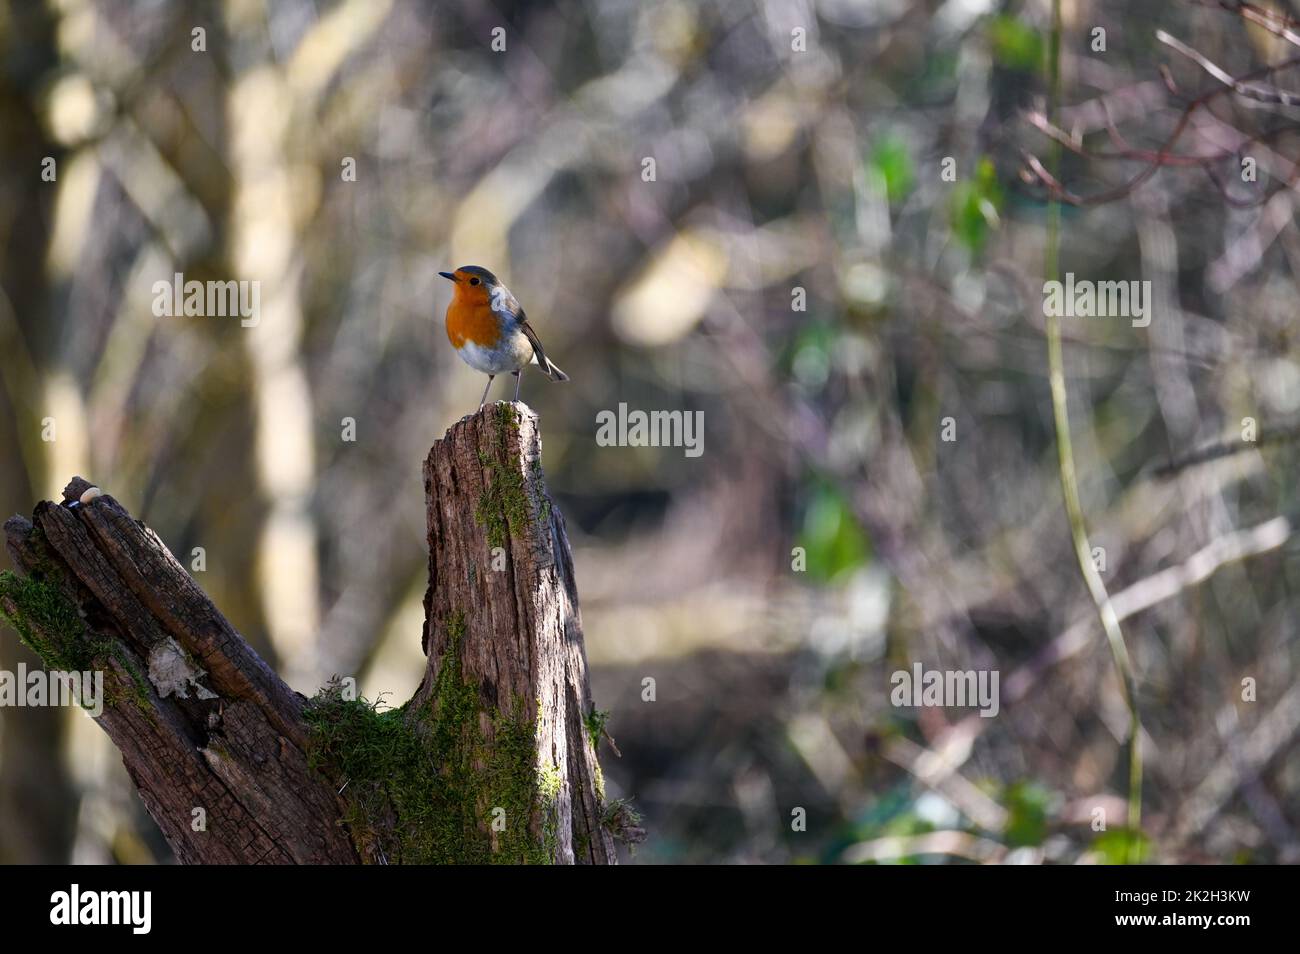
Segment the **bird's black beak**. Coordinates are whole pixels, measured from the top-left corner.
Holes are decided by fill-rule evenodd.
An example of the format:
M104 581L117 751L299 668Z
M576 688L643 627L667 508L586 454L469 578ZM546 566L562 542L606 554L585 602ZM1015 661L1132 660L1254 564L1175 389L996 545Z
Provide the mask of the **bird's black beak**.
M456 282L456 278L453 273L442 271L441 270L438 274L443 277Z

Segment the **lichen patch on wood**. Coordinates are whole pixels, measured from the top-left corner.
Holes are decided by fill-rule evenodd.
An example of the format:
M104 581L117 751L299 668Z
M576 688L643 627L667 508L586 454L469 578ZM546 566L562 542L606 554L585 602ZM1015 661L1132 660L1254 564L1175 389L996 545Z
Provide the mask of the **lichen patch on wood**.
M174 695L182 699L188 698L191 688L198 699L217 699L217 695L203 686L199 681L207 672L196 665L173 638L168 637L154 644L147 657L149 679L162 698Z

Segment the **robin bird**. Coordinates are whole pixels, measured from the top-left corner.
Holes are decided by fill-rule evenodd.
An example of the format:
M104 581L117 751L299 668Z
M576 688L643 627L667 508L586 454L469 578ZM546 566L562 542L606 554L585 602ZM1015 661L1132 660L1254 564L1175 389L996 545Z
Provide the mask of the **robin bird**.
M535 364L554 381L566 381L569 377L549 360L535 331L528 323L525 312L513 294L488 269L471 265L438 274L454 283L453 297L446 313L446 329L450 342L462 359L472 368L489 376L479 407L485 403L492 381L496 375L509 371L516 377L515 401L519 398L521 371L526 365Z

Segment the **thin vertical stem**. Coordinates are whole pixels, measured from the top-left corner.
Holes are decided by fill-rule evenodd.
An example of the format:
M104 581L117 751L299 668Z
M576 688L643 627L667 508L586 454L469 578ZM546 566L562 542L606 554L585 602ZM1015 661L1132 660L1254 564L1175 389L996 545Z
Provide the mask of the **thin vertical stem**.
M1059 316L1052 309L1046 317L1050 386L1057 445L1059 475L1077 561L1105 632L1119 679L1124 701L1129 713L1128 861L1137 862L1140 846L1141 805L1143 766L1141 751L1141 724L1137 706L1135 678L1122 631L1104 582L1094 563L1079 493L1071 440ZM1060 0L1052 0L1052 16L1048 58L1048 119L1056 125L1061 91L1061 69L1060 54L1062 25ZM1060 202L1053 198L1048 202L1045 262L1046 280L1055 281L1059 279ZM1048 163L1053 176L1059 180L1060 143L1053 139L1049 147Z

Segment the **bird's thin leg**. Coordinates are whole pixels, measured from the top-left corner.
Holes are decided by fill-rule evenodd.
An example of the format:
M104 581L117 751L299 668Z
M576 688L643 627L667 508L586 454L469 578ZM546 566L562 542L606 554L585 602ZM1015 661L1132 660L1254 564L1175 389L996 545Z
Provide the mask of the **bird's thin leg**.
M488 381L482 396L479 407L480 410L484 405L492 382L495 376L490 374L488 377Z
M519 398L520 387L522 376L520 371L517 370L512 372L516 378L516 387L513 401L518 402Z

